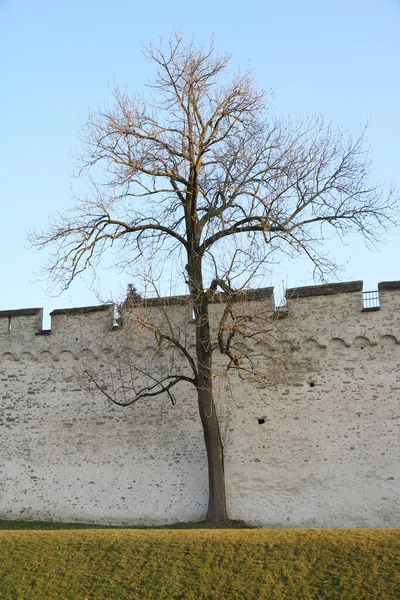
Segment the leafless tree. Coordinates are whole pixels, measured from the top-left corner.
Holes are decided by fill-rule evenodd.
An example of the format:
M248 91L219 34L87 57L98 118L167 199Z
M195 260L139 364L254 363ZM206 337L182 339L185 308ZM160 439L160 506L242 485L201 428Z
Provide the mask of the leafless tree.
M80 174L90 174L93 189L87 196L77 200L72 212L55 220L50 228L33 241L40 246L56 248L47 271L54 282L67 287L84 270L96 267L98 259L118 243L127 268L142 257L167 263L173 257L185 257L181 277L187 285L194 316L195 352L191 352L168 327L167 316L163 327L142 316L134 319L153 335L159 348L166 344L185 358L187 367L159 378L149 370L147 383L125 389L123 404L159 394L173 395L175 386L183 381L195 387L207 453L209 472L209 497L208 518L214 521L226 519L223 450L213 395L213 352L225 355L228 370L236 369L242 377L253 373L245 348L250 329L242 327L246 317L233 309L242 290L254 284L255 278L281 251L306 256L320 276L329 277L335 261L323 254L323 243L329 231L341 237L354 230L372 243L395 219L395 194L369 182L370 160L361 136L355 139L324 124L320 117L293 121L274 118L269 108L269 96L256 89L250 72L228 75L229 56L218 54L213 42L200 46L175 33L166 44L150 45L145 54L156 70L145 97L115 89L112 107L91 113L82 133L83 149L80 159ZM210 303L224 299L215 344L210 331ZM131 304L132 311L142 303Z

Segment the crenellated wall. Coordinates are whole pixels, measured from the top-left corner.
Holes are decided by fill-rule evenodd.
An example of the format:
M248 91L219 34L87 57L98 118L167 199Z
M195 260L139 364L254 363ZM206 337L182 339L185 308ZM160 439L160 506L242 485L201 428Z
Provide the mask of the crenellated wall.
M279 340L279 350L259 346L260 362L266 373L265 381L254 384L240 380L216 379L216 398L224 444L229 516L265 526L320 527L399 526L400 471L399 467L400 417L400 282L379 283L379 309L363 310L362 281L286 290L287 306L272 323ZM90 382L86 373L94 373L106 386L111 360L128 348L140 364L154 349L153 336L140 336L127 325L115 328L113 305L52 311L50 331L42 330L42 309L0 311L0 430L3 436L0 451L0 519L37 519L127 524L160 523L204 518L207 504L207 467L194 390L187 384L181 384L174 407L165 397L142 401L129 408L114 406ZM189 350L194 345L194 326L186 297L147 300L146 311L153 321L162 322L165 311L176 335ZM274 315L272 288L247 292L240 309L257 315ZM158 356L154 369L167 373L176 357L167 353ZM223 309L223 298L217 295L211 308L214 325Z

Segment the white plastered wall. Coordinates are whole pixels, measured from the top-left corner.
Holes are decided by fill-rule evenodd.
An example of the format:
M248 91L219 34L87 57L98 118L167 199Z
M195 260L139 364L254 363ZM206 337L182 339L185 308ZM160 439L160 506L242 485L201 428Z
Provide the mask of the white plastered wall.
M280 323L287 342L281 360L285 362L285 374L275 374L262 386L233 381L233 395L225 379L216 383L216 397L224 446L229 516L264 526L373 527L399 526L400 334L400 289L381 291L381 310L373 312L361 312L361 291L353 291L288 298L288 314ZM165 398L144 401L126 409L112 405L88 383L85 371L92 364L105 379L109 352L117 347L120 332L113 330L113 311L106 310L58 312L53 315L51 335L37 335L41 311L0 313L0 430L3 434L0 452L0 518L57 520L123 524L149 524L204 519L207 506L207 467L195 395L189 384L180 386L175 407ZM185 333L188 346L194 342L189 307L178 305L169 307L171 323ZM254 300L254 311L264 301ZM159 368L168 368L168 356Z

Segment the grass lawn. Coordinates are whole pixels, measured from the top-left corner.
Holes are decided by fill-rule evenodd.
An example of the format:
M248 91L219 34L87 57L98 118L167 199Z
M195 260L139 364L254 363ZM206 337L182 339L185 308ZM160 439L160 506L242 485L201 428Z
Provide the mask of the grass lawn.
M128 600L141 599L168 600L261 599L392 600L400 598L400 529L317 529L311 530L213 529L103 529L89 528L60 529L53 524L53 530L43 530L38 529L0 530L0 600L71 599Z

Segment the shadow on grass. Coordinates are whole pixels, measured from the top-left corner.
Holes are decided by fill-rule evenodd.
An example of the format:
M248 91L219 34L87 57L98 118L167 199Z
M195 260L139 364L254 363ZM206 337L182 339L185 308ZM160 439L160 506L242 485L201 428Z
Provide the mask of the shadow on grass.
M189 522L179 522L167 525L153 526L146 526L142 525L132 526L128 525L118 526L78 523L49 522L33 521L22 521L0 520L0 530L64 530L87 529L255 529L243 521L235 520L230 520L214 523L209 521Z

